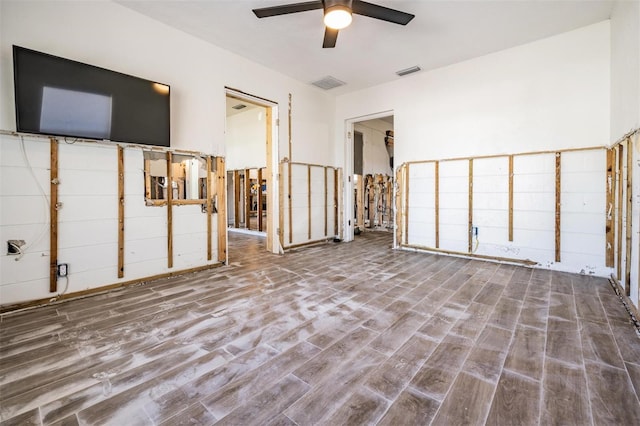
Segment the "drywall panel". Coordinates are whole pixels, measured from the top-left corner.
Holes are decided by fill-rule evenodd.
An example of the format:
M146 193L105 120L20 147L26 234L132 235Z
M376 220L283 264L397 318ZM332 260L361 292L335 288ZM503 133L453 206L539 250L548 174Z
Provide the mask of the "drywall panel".
M468 252L468 222L469 200L469 160L457 160L440 162L439 169L439 183L440 193L439 197L440 207L440 249L462 252Z
M310 168L310 172L311 186L310 185L311 195L310 199L311 201L311 240L317 240L322 239L328 236L325 232L325 217L328 206L325 202L325 192L324 171L324 167L315 166Z
M436 248L436 234L435 219L436 215L435 194L435 163L414 163L409 166L409 182L408 215L409 218L407 244Z
M500 257L510 257L509 234L509 157L498 157L500 158L473 159L473 179L472 183L473 193L473 226L477 228L477 236L473 235L473 252L479 254Z
M606 217L605 213L606 201L606 150L596 150L561 153L561 263L578 268L580 272L602 274L605 270L605 235Z

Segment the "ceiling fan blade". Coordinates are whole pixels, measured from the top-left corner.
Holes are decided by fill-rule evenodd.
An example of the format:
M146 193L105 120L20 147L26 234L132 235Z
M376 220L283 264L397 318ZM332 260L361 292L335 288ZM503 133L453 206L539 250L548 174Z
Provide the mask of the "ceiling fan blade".
M325 27L325 31L323 44L322 48L334 48L336 44L337 39L339 30L334 29L327 27Z
M262 18L287 14L301 12L323 8L323 2L320 0L315 0L317 1L312 1L269 7L253 9L254 14L259 18Z
M415 16L415 15L389 8L358 0L353 0L352 11L357 14L394 23L402 25L407 25Z

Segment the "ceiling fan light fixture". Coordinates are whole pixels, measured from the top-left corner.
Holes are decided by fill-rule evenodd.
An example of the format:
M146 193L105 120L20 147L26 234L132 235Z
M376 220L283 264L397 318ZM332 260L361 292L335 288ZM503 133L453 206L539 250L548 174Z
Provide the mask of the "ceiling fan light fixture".
M337 30L340 30L350 25L352 21L352 13L351 9L345 6L341 5L336 5L329 7L325 10L324 21L325 25L330 28Z

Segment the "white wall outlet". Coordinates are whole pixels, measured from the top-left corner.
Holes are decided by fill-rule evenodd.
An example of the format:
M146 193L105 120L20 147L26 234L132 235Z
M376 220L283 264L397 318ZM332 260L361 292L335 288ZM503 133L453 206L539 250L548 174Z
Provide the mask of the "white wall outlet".
M57 271L57 275L60 277L66 277L68 274L68 264L64 263L62 264L58 264Z

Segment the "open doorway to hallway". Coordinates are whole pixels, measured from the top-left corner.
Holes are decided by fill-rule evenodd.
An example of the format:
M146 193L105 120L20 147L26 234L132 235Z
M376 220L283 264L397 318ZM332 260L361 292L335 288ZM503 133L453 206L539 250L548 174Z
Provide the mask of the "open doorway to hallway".
M391 232L394 228L394 166L393 162L394 154L394 122L393 115L354 122L353 127L353 208L354 234L357 235L366 230L385 231Z
M229 232L238 232L251 233L265 237L265 250L278 253L280 249L274 230L273 221L277 219L277 189L274 185L272 159L277 157L277 143L273 143L277 112L277 105L269 101L229 89L226 90L226 107L225 156L227 176L226 184L227 194L227 224ZM235 249L231 244L228 249Z

